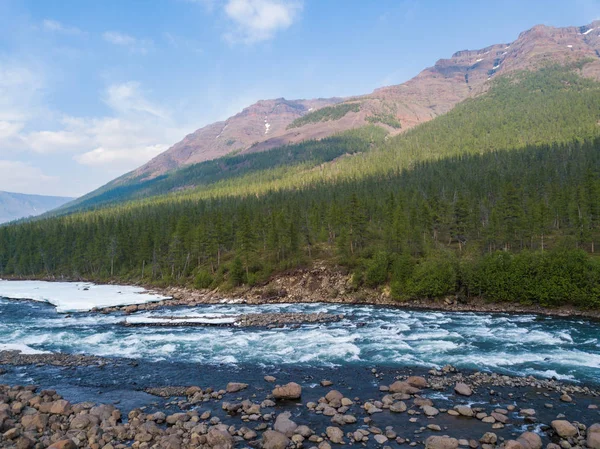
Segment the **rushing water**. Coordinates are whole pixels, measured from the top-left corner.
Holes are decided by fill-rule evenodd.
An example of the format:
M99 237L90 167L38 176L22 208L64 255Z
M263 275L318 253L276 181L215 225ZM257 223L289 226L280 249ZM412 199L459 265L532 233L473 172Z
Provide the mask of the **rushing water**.
M600 384L600 327L598 322L523 315L414 311L382 307L323 304L286 304L255 306L239 305L210 305L191 308L177 308L136 314L140 316L174 315L183 316L227 315L267 312L326 312L346 315L341 322L278 329L218 327L190 327L168 328L123 326L124 314L105 315L84 313L70 315L58 314L50 304L0 299L0 347L24 347L44 351L88 354L113 357L131 357L153 362L197 363L215 365L249 365L267 367L294 367L369 366L397 367L410 366L429 367L450 364L465 368L503 372L509 374L545 376L595 384Z

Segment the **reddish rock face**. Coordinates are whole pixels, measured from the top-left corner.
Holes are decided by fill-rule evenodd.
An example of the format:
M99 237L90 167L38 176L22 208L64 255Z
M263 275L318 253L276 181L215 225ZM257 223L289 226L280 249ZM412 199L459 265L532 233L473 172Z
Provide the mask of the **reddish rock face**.
M377 122L392 134L396 134L447 112L462 100L486 91L494 78L514 71L537 68L552 63L567 63L587 58L591 61L581 70L584 76L600 79L600 20L589 25L581 27L556 28L539 25L520 34L517 40L509 44L497 44L478 50L459 51L450 58L440 60L432 67L426 69L417 76L403 84L381 88L368 95L342 99L287 100L282 98L257 102L229 119L209 125L194 132L143 166L116 181L116 184L132 178L149 179L184 166L221 157L228 154L264 151L278 146L310 139L320 139L342 131L363 126L377 117L390 117L401 123L401 129ZM288 125L296 119L313 111L342 102L358 102L361 109L357 112L351 111L338 120L324 121L288 129Z

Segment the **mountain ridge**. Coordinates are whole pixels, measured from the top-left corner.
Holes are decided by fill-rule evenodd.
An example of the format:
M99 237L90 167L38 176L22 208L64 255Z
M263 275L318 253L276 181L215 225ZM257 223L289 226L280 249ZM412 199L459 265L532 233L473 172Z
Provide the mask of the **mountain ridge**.
M61 206L74 199L70 197L51 196L24 194L12 192L0 191L0 224L20 219L42 214L46 212Z
M232 154L256 152L311 139L319 139L347 130L373 123L386 128L392 136L447 112L464 99L477 95L487 90L489 81L498 75L539 67L552 62L560 63L589 58L595 62L587 65L584 75L600 80L600 21L595 21L588 25L559 28L537 25L519 34L516 40L508 43L493 44L477 50L459 50L449 58L441 59L405 83L377 88L369 94L340 98L319 98L311 100L287 100L283 98L258 101L228 119L210 124L195 131L147 163L112 182L117 185L133 179L146 180L186 166ZM349 112L333 120L320 120L290 129L289 125L295 120L324 108L350 102L359 103L361 110Z

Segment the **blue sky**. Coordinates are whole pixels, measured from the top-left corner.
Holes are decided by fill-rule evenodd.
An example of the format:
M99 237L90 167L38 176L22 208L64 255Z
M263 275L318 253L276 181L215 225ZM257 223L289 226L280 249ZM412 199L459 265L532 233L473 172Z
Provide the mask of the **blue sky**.
M380 86L404 82L432 63L459 50L481 48L490 44L514 41L520 32L540 23L555 26L584 25L600 17L600 0L528 0L493 2L429 0L0 0L0 191L79 196L140 165L196 129L214 121L224 119L259 99L282 97L292 99L365 94Z

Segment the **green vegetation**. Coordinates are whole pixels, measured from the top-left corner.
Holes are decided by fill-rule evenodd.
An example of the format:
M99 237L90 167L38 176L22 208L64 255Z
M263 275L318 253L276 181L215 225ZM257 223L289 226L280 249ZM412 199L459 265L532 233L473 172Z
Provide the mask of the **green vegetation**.
M360 112L360 103L354 102L356 103L342 103L337 105L324 107L313 112L310 112L301 117L294 120L287 128L290 129L300 127L310 123L316 123L325 121L338 120L340 119L350 112Z
M319 260L349 268L355 288L380 288L389 285L393 296L400 300L418 297L437 297L453 294L553 306L571 304L581 307L600 307L600 267L595 252L600 235L600 85L563 68L555 67L498 80L487 94L457 106L452 112L396 137L385 139L385 132L374 126L319 142L309 142L264 153L228 158L193 166L145 186L147 191L166 192L186 181L200 186L181 193L145 198L105 208L0 228L0 275L62 275L102 280L113 279L196 286L202 288L265 283L272 274Z
M401 129L401 124L399 120L392 114L374 114L376 115L367 116L366 119L369 123L374 124L381 123L389 126L395 129Z

